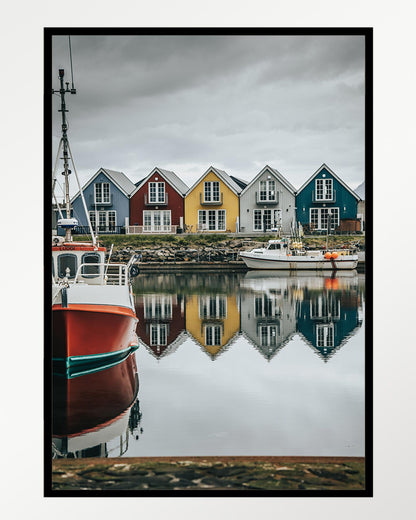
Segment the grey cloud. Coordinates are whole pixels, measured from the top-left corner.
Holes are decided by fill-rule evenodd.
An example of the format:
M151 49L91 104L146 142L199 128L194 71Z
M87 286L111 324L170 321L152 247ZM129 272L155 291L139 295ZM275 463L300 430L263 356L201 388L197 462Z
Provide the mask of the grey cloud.
M364 43L362 37L342 36L107 36L72 36L76 96L68 97L71 144L84 180L102 166L122 170L135 182L157 165L175 170L189 184L212 163L249 181L266 162L274 166L296 186L300 186L324 161L355 188L364 179ZM68 82L70 78L67 37L54 37L52 86L57 86L57 69L64 66ZM54 135L59 136L59 117L54 99Z

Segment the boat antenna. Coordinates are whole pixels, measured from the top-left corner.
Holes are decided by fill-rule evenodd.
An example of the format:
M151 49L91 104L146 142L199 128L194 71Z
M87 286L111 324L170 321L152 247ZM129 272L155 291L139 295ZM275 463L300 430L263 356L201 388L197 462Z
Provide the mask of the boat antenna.
M62 138L61 136L63 154L64 170L62 174L65 178L65 200L66 218L70 220L70 208L69 185L69 176L72 172L69 168L68 143L67 131L68 127L66 117L66 113L67 111L65 101L65 93L76 94L75 88L69 89L69 82L66 83L66 88L64 85L64 69L59 69L59 74L60 86L59 91L52 90L53 95L56 91L60 95L61 99L61 108L60 108L62 123L61 122ZM66 229L65 241L71 241L71 230L68 226Z
M74 91L75 94L75 92L73 77L73 72L72 57L71 40L70 35L68 36L69 42L69 47L70 59L71 73L72 89L70 89Z

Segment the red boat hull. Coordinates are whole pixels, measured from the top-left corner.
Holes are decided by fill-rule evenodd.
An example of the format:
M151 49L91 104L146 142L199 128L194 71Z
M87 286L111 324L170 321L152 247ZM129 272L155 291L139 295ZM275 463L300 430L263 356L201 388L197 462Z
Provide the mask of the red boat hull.
M69 437L76 436L100 429L114 421L132 405L137 396L138 388L137 370L134 355L130 355L122 362L112 367L93 373L70 379L63 377L54 377L53 386L53 437Z
M68 366L73 361L95 361L107 358L112 354L125 352L137 346L137 337L135 333L137 319L133 311L127 308L107 305L70 305L64 308L60 305L53 305L52 310L53 338L53 355L54 361L66 361Z

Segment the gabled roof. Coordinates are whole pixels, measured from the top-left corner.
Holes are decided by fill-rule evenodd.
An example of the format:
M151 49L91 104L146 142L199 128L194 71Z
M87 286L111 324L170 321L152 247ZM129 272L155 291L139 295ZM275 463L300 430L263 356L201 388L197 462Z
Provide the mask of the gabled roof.
M240 335L245 338L249 344L253 346L263 357L269 361L289 343L292 339L296 333L295 331L290 333L284 340L280 345L276 345L271 353L266 353L261 346L254 341L246 331L242 330Z
M240 336L240 331L236 331L226 344L225 344L214 354L212 354L207 350L205 345L200 342L188 331L188 336L205 354L209 356L212 361L213 361L230 348L236 341Z
M115 171L103 168L100 168L92 178L82 187L83 193L89 185L97 178L100 173L102 173L105 175L128 197L135 188L135 184L130 181L126 175L122 172ZM79 191L71 198L71 203L80 195Z
M149 175L137 183L135 189L130 195L131 198L156 172L175 189L180 195L184 196L188 190L188 186L172 171L167 170L156 167L149 173Z
M230 177L236 184L240 186L241 189L244 189L247 185L248 183L242 179L238 178L234 176L230 176Z
M232 179L232 177L228 175L225 171L210 166L206 171L194 184L187 192L186 195L193 191L194 188L202 181L204 177L208 175L211 171L217 175L237 196L241 193L242 189L237 182ZM244 181L238 180L242 183Z
M354 190L357 195L364 201L365 199L365 181L364 181Z
M346 189L348 191L359 201L361 200L359 196L340 178L324 163L323 163L317 171L301 186L297 192L298 195L324 168Z
M242 194L248 190L258 179L266 170L273 174L278 181L283 185L294 195L296 194L296 190L287 179L284 178L277 170L273 168L268 165L266 165L257 175L245 188L242 193Z
M143 345L150 354L157 359L161 359L161 358L173 353L178 349L180 345L182 345L188 337L188 334L186 330L182 330L174 340L158 355L154 352L150 345L147 344L142 338L138 337L139 344Z

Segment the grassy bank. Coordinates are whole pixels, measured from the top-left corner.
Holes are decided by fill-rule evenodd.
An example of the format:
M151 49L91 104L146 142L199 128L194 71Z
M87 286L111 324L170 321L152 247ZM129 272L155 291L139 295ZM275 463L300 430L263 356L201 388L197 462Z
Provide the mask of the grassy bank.
M275 235L270 234L255 236L240 236L220 234L188 234L166 235L103 235L99 237L99 243L108 248L114 243L115 250L127 248L136 249L141 249L170 246L177 248L185 247L192 248L215 246L221 247L243 245L248 246L252 243L264 243L271 239L276 238ZM329 237L329 246L335 248L344 246L349 247L359 244L361 247L365 245L365 237L362 235L334 235ZM304 246L321 248L325 247L326 241L326 236L313 235L311 236L306 236L302 239ZM80 235L75 235L73 240L78 241L86 240L88 237Z

